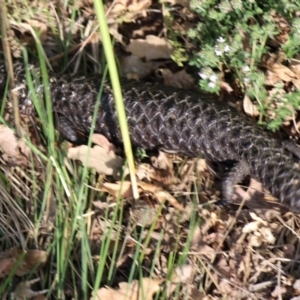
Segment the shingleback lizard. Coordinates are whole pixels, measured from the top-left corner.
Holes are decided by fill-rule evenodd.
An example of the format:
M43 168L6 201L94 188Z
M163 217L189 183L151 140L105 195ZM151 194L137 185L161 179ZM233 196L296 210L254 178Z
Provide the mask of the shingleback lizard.
M161 148L191 157L201 156L214 162L235 161L234 165L222 182L222 199L226 202L231 200L233 193L233 186L240 181L247 175L257 178L271 193L294 212L300 212L300 167L297 158L284 145L281 141L233 109L217 100L212 96L199 92L183 90L151 83L124 81L122 87L131 139L134 146L148 150ZM85 142L83 137L88 135L91 127L92 117L101 81L101 75L86 76L53 76L50 81L50 88L54 114L58 130L65 139L73 143L78 144ZM116 114L113 95L109 85L105 84L104 91L101 97L101 104L97 117L95 128L95 132L103 134L113 143L121 143L121 137ZM22 110L28 111L33 110L26 84L23 67L15 66L17 88ZM6 82L6 72L3 64L0 68L0 99L2 99Z

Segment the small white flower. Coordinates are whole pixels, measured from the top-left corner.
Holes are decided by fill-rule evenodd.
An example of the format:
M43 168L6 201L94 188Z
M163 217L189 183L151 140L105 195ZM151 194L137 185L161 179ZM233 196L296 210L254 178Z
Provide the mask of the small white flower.
M208 87L213 89L213 87L214 89L216 85L215 82L209 82Z
M224 41L226 40L222 37L219 37L217 40L217 42L222 43L226 42Z
M204 80L208 78L208 76L204 73L199 72L198 75Z
M224 50L224 52L229 52L230 50L230 49L229 45L225 45Z
M250 82L250 78L246 77L243 78L244 83L249 83Z
M215 49L215 54L218 56L222 56L223 55L223 51Z
M210 76L209 79L211 82L215 83L217 79L217 76L214 74Z
M242 69L243 72L249 72L250 71L250 67L248 66L244 66Z

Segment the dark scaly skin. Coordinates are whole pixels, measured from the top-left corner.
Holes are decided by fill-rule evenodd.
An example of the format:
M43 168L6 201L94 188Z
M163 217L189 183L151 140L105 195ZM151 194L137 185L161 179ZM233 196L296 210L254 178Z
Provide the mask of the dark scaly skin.
M148 150L162 148L168 151L173 151L190 157L201 156L211 161L220 162L231 160L237 162L223 182L222 192L224 201L230 201L233 193L233 185L239 182L248 174L262 182L265 187L277 198L295 212L300 212L300 169L297 158L268 132L264 130L233 109L219 102L211 95L147 83L124 81L122 87L131 139L134 146L143 148ZM84 142L90 131L92 117L101 81L101 74L87 77L70 76L52 77L50 86L53 108L58 130L65 139L77 144ZM113 143L121 143L121 137L116 114L113 96L110 86L106 84L101 99L101 106L97 116L95 132L103 134ZM31 110L32 106L29 101L30 96L26 88L21 86L19 93L21 108L25 111ZM25 83L22 68L16 67L17 86ZM6 78L4 67L0 67L0 97L3 90Z

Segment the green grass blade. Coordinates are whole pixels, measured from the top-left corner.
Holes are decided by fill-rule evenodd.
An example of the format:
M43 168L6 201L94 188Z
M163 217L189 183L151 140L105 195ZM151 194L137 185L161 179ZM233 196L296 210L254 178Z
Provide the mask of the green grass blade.
M109 72L113 89L114 96L116 104L118 118L126 156L128 161L128 165L131 179L133 190L133 195L135 199L139 198L136 179L135 174L135 167L131 144L126 116L119 79L112 45L106 20L104 8L102 1L98 0L94 1L96 15L97 15L99 26L102 38L104 51L107 61Z

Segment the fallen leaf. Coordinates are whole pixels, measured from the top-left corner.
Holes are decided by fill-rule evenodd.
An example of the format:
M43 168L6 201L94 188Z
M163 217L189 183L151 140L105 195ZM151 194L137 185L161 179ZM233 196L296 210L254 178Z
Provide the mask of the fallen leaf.
M131 11L135 11L139 12L148 8L152 3L152 1L150 0L137 0L131 1L125 0L126 3L130 3L129 7L128 5L128 10Z
M268 69L265 73L265 81L266 85L274 86L275 84L281 80L275 73L269 70Z
M256 222L251 222L246 224L243 228L242 232L245 233L251 233L257 231L260 225L260 222L254 221Z
M245 112L247 115L252 117L254 116L258 116L259 114L259 112L256 106L253 104L248 95L245 95L243 101L243 108Z
M188 264L177 267L173 273L171 278L170 283L168 286L167 292L167 296L170 297L173 292L178 288L178 284L189 284L189 282L192 278L193 272L193 267L190 265L186 265Z
M169 86L171 86L184 89L195 89L195 81L190 74L187 73L184 69L178 72L174 73L173 73L168 69L162 69L157 70L156 73L159 77L163 78L164 84L164 85Z
M196 250L198 255L202 255L206 257L210 260L214 258L216 254L216 251L211 247L207 245L203 244L201 245L200 245L198 249L194 249Z
M92 142L97 145L102 147L107 153L111 152L109 151L116 152L116 148L114 144L110 143L106 137L100 134L96 134L96 133L92 135Z
M122 75L128 79L132 79L139 80L143 79L151 74L161 63L161 62L150 61L146 62L141 58L137 56L132 54L133 55L124 55L120 57L119 58L121 68L122 72Z
M35 19L27 19L26 22L35 29L34 30L38 32L39 39L42 41L44 41L45 40L47 36L48 26L45 24Z
M263 242L263 238L257 231L256 235L250 235L249 239L249 243L248 246L251 247L256 247L256 248L261 246Z
M278 34L275 35L275 37L270 39L270 44L278 47L285 43L288 40L290 31L291 31L291 28L285 17L284 17L273 10L271 13L272 18L276 25L279 30ZM274 42L276 41L277 43Z
M187 0L163 0L160 2L165 3L170 3L172 5L181 5L182 7L189 8L189 1Z
M148 183L142 182L138 182L138 187L142 189L142 191L147 192L149 192L153 193L158 202L162 204L166 202L164 201L167 201L174 207L181 211L184 211L184 209L182 205L168 192L166 191L161 187Z
M18 31L18 35L23 45L28 45L33 43L35 38L33 35L35 31L38 32L39 38L41 42L45 40L47 38L47 34L48 26L43 23L35 19L26 19L27 23L23 22L16 22L12 20L10 20L10 24L11 28L15 31Z
M268 224L266 221L261 218L262 217L257 216L257 214L253 212L251 212L249 213L252 219L261 223L265 226L269 225Z
M230 295L233 289L229 282L227 280L223 279L221 279L221 282L219 284L220 293L222 293L223 297L225 296L225 298L232 299L237 299L239 298L230 297L226 297L226 296Z
M172 279L171 279L173 283L188 283L189 281L192 277L193 273L193 269L192 265L186 264L187 265L182 265L176 268L172 275Z
M152 193L158 202L162 204L167 201L174 207L181 211L185 211L183 207L173 196L162 188L153 184L142 182L138 182L138 188L140 193L144 192L145 193ZM113 183L105 182L101 185L100 190L108 193L116 198L120 195L123 199L129 199L133 198L132 190L130 181L119 182Z
M263 237L266 243L267 242L269 244L274 244L276 240L276 239L272 233L270 228L268 227L263 227L259 229L259 230Z
M300 90L300 79L293 79L292 82L297 89Z
M290 68L294 73L297 78L300 79L300 64L299 64L297 59L297 63L295 59L295 61L292 61L291 64Z
M293 285L293 288L299 292L300 292L300 280L299 279L295 281Z
M119 0L117 1L113 1L111 5L106 12L107 22L110 26L110 33L113 26L115 34L118 28L117 27L118 23L133 22L139 18L146 17L147 13L147 9L151 6L153 0L135 0L131 1L123 0ZM118 38L117 40L123 44L123 40ZM121 37L120 33L118 37ZM86 8L85 6L82 7Z
M135 55L139 57L144 58L148 61L154 60L157 59L170 59L172 52L172 48L170 44L167 39L158 37L153 35L147 35L145 39L132 39L130 40L130 44L126 47L126 51L130 52Z
M40 265L45 263L47 259L47 252L40 250L29 250L25 253L22 249L13 248L1 253L0 254L0 278L6 277L12 270L16 268L16 264L18 264L15 274L19 276L23 276L33 271L32 270Z
M30 153L31 153L30 149L25 143L22 139L18 139L10 128L4 125L0 125L0 148L3 154L3 159L9 163L9 164L16 165L28 166L30 163Z
M276 74L279 78L286 82L289 82L296 78L296 77L293 71L292 71L287 67L281 64L275 63L273 65L269 67L272 72Z
M105 182L101 185L100 190L108 193L116 198L119 196L125 199L133 198L133 194L132 190L131 183L130 181L124 181L122 182L111 183L109 182Z
M156 191L154 194L157 199L159 203L165 203L163 202L167 201L174 207L181 211L184 211L184 208L171 194L164 190L160 190L162 191Z
M119 1L115 1L113 7L110 9L109 14L110 16L115 14L119 14L122 12L128 11L129 12L139 12L147 8L151 5L152 1L150 0L135 0L131 1L125 0L117 0Z
M37 282L40 281L40 278L37 278L32 280L24 282L20 282L16 287L16 288L12 294L13 298L13 299L20 300L29 299L33 299L37 300L38 299L42 300L43 299L47 299L42 295L45 294L49 291L48 290L34 291L31 289L31 285L32 285Z
M220 86L222 90L228 92L226 93L231 93L233 92L233 88L229 85L230 84L224 81L220 81Z
M145 163L139 164L137 168L136 174L140 181L141 180L146 179L146 180L150 182L150 181L159 183L161 185L167 186L171 184L174 180L173 161L167 154L159 150L159 154L156 158L156 156L151 157L151 163L152 165Z
M287 289L285 287L277 285L271 294L271 296L278 299L282 298L282 294L283 295L287 293Z
M111 175L117 178L120 168L122 167L124 162L122 158L118 156L112 151L107 152L108 149L104 149L104 148L97 145L91 148L85 145L81 145L83 146L73 147L68 149L68 153L67 155L69 159L78 160L82 162L82 164L88 167L95 168L97 172L107 175Z
M165 280L161 279L142 278L140 282L135 280L130 283L124 282L119 283L119 289L113 289L109 287L105 287L100 289L95 293L94 292L90 300L96 299L107 300L152 300L155 293L159 291L160 287L159 285Z

